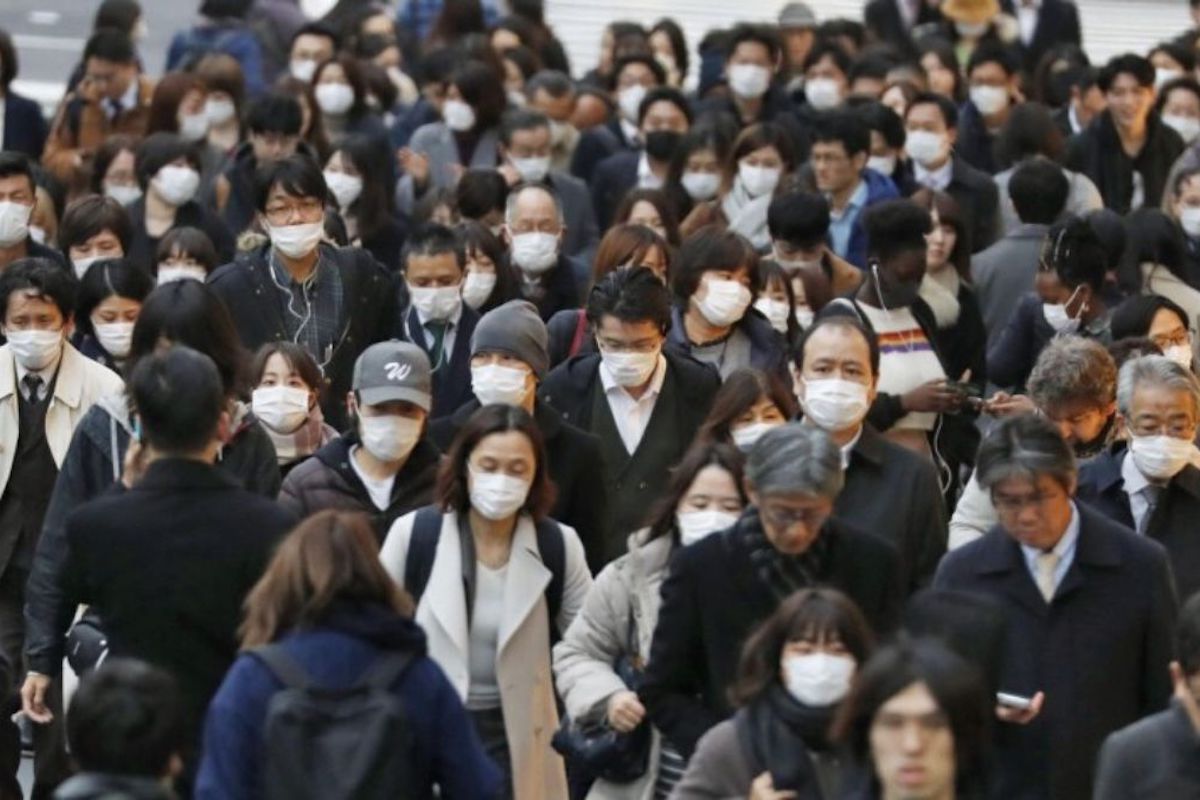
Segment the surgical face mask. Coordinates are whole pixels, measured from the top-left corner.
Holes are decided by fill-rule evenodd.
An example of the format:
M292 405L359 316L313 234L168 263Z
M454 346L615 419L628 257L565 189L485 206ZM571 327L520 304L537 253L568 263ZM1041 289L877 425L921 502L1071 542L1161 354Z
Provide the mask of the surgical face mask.
M1068 313L1067 308L1082 287L1078 287L1072 294L1066 303L1060 304L1043 303L1043 315L1046 321L1056 333L1062 335L1075 333L1079 329L1081 322L1079 317L1073 317Z
M409 290L412 304L417 310L422 319L428 321L442 321L449 320L460 309L462 301L460 285L440 287L414 287L410 285Z
M128 356L131 346L134 323L130 322L113 322L111 323L92 323L96 338L101 347L110 355L117 359L122 359Z
M801 379L800 383L803 389L799 400L806 419L817 427L830 433L834 433L854 428L861 424L869 409L868 387L864 384L839 378Z
M735 445L744 453L748 453L763 435L783 423L756 422L731 430L731 437Z
M267 232L273 247L286 257L296 259L302 258L308 255L318 246L324 235L324 223L320 222L280 226L267 225Z
M766 93L770 85L771 73L767 68L753 64L738 64L729 66L727 73L728 83L732 92L737 96L743 99L757 99Z
M1192 440L1161 435L1133 436L1130 443L1130 453L1136 467L1146 478L1156 481L1166 481L1171 479L1193 460L1197 454L1197 448Z
M676 513L676 524L679 531L681 544L685 546L700 540L713 533L728 529L738 522L739 515L717 509L700 510L680 512Z
M205 110L195 114L179 114L178 119L178 135L187 142L197 142L205 138L209 128L210 120Z
M628 388L642 386L649 381L657 366L660 353L659 348L647 353L631 352L613 352L601 350L602 362L615 382L620 386Z
M797 322L803 330L811 326L815 317L815 313L809 306L797 306L794 313Z
M326 183L340 209L346 209L358 199L363 189L363 179L359 176L355 176L344 173L325 170L324 175Z
M911 130L906 132L905 151L912 160L924 167L929 168L942 158L944 151L946 140L944 135L922 130Z
M750 290L738 281L711 278L704 282L706 289L703 299L696 299L697 309L710 324L720 327L728 327L741 320L750 304L752 297Z
M207 274L203 267L191 265L170 265L164 264L159 266L157 274L157 285L159 286L179 280L192 280L203 282L207 279Z
M160 169L153 180L154 187L163 200L173 206L178 207L190 201L194 198L200 183L199 173L194 168L172 165L168 165Z
M1177 70L1161 68L1155 68L1155 87L1156 91L1161 90L1163 86L1173 80L1183 77L1183 72Z
M773 328L778 332L783 334L787 333L790 308L786 301L764 297L760 297L754 304L755 308L767 318Z
M405 460L420 438L422 425L420 421L412 418L392 415L370 416L359 415L359 429L363 447L378 460L387 462Z
M252 394L252 409L255 416L266 426L277 433L286 434L294 432L304 424L309 414L310 393L305 389L283 385L258 387Z
M78 280L82 280L92 265L96 262L103 259L96 256L77 259L71 259L73 269Z
M5 332L8 344L18 364L28 371L38 371L53 363L61 352L63 344L63 332L58 330L27 329L29 330L10 330Z
M32 206L9 201L0 202L0 246L10 247L26 240L29 235L29 221L33 210Z
M473 271L467 274L464 280L462 290L463 301L473 309L478 309L486 302L493 292L497 279L496 273Z
M104 188L106 196L113 198L123 205L129 205L139 200L142 196L142 190L137 185L120 185L106 184Z
M632 123L636 124L641 103L647 93L647 88L639 84L635 84L618 91L618 107L623 118Z
M315 86L314 93L317 104L325 114L337 116L346 114L354 104L354 92L352 87L347 84L339 83L322 83Z
M311 82L316 72L318 65L317 61L310 59L295 59L290 61L289 70L292 76L298 80L307 83Z
M782 172L781 168L754 166L743 162L739 164L738 171L739 179L747 193L753 198L757 198L772 193L778 185Z
M516 158L514 157L509 159L522 181L535 183L543 180L549 172L551 160L547 157Z
M531 482L520 478L499 473L478 472L474 467L469 467L470 481L469 491L471 506L483 517L493 521L506 519L520 510L525 503L531 486Z
M806 706L822 708L834 705L846 696L857 665L853 657L820 652L801 655L789 655L784 658L784 669L787 689L794 699Z
M868 158L867 165L868 168L882 175L890 177L895 172L897 161L895 154L886 156L872 156Z
M210 98L206 100L205 109L205 113L210 124L218 126L226 123L233 119L237 111L236 106L232 100L220 98Z
M527 393L527 379L530 373L524 369L498 364L471 366L471 380L473 393L482 405L501 404L512 406L521 406Z
M1180 223L1182 228L1187 235L1193 238L1200 238L1200 207L1184 207L1180 213Z
M449 99L443 104L442 115L447 127L456 132L465 132L470 130L474 127L476 120L475 112L469 104L457 99Z
M962 37L975 39L984 35L987 31L990 23L986 21L977 23L970 23L958 21L954 23L957 33Z
M48 234L46 230L39 226L31 224L28 229L29 237L34 241L40 244L46 244Z
M829 110L839 105L842 101L841 87L835 79L822 77L806 81L804 90L806 99L809 105L819 111Z
M1178 344L1167 347L1164 351L1163 355L1180 366L1191 371L1193 363L1193 350L1189 344Z
M1009 94L1006 88L986 85L970 86L969 93L970 100L983 115L988 116L996 114L1009 105Z
M716 196L720 185L720 175L715 173L687 171L681 175L681 185L692 199L699 202L709 200Z
M1193 117L1171 114L1173 115L1163 115L1162 121L1176 131L1184 141L1185 144L1190 144L1195 141L1200 134L1200 119Z
M539 275L551 269L557 262L558 238L555 234L539 232L531 232L512 235L511 258L523 272L533 275Z

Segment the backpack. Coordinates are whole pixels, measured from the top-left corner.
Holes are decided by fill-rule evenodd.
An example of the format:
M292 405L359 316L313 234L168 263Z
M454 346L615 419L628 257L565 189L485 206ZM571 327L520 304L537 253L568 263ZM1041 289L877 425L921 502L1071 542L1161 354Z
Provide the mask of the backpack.
M442 525L442 509L429 504L416 512L405 565L404 588L413 598L414 604L418 604L428 582L432 569ZM551 573L551 579L545 590L544 595L547 605L552 641L557 639L557 620L561 606L565 577L565 547L562 532L557 523L548 518L536 523L537 547L544 564Z
M412 797L407 755L410 751L411 735L402 702L393 689L411 661L411 653L390 652L381 656L354 685L343 689L329 689L314 685L303 668L293 660L278 643L255 648L251 652L285 685L269 701L264 731L264 797L270 800L401 800Z

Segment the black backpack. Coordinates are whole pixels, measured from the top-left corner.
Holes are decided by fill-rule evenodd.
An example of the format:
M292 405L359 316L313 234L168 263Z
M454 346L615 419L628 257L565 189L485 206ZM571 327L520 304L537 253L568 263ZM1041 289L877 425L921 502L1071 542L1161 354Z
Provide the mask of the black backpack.
M264 797L268 800L401 800L412 797L409 757L412 739L402 702L393 689L411 661L411 653L390 652L381 656L356 684L344 689L329 689L313 685L306 672L278 645L268 645L251 650L285 686L269 702L264 730Z

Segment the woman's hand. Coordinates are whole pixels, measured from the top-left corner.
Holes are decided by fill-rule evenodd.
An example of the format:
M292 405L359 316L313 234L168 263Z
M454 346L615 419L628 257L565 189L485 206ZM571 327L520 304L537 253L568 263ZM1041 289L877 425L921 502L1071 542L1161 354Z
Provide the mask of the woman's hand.
M640 702L636 693L626 690L618 692L611 696L608 702L607 720L611 728L620 733L628 733L634 730L643 720L645 716L645 708Z
M400 165L403 171L412 176L414 182L418 188L424 188L428 183L430 171L430 163L428 157L407 147L399 149L398 157Z
M1011 395L1005 392L998 392L983 403L983 410L990 415L998 417L1005 417L1019 414L1034 413L1036 408L1031 399L1025 395Z
M752 784L748 800L794 800L798 795L793 791L775 791L770 771L766 771L759 775Z

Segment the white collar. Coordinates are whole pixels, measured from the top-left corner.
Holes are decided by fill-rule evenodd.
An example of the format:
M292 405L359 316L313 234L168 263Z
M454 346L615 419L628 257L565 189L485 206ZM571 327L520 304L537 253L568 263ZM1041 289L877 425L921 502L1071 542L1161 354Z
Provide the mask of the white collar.
M1079 120L1076 110L1072 102L1068 102L1068 120L1072 133L1078 133L1083 130L1083 126Z
M64 346L60 348L59 355L48 365L41 370L33 371L26 369L14 356L13 358L16 371L16 376L19 387L25 376L32 373L39 376L48 389L51 382L54 378L58 368L61 363L63 354L65 350L65 340Z
M120 99L121 107L122 112L128 111L137 107L139 98L140 82L139 78L136 74L131 81L128 89Z
M642 151L638 161L637 170L637 188L656 189L661 188L663 184L663 180L652 172L649 162L649 158L645 151Z
M640 141L640 131L637 125L627 120L622 115L619 119L620 128L627 142L632 145Z
M449 328L457 328L462 315L462 303L460 302L457 307L456 311L448 318L444 321L449 323ZM416 312L420 326L424 329L427 324L430 320L425 319L419 310L414 307L414 311Z
M1150 481L1138 468L1131 454L1127 449L1121 465L1121 476L1124 483L1123 487L1127 494L1133 496L1149 486L1161 486L1162 484Z
M954 160L952 155L947 160L943 166L933 170L929 170L919 163L914 161L914 174L919 184L927 185L931 180L939 190L944 190L952 181Z
M852 455L854 449L860 440L863 432L864 425L860 423L857 433L846 445L841 448L841 460L843 471L848 469Z
M660 393L665 380L666 366L666 359L660 352L655 369L647 389L635 402L640 402L649 398L655 397ZM616 392L620 392L633 401L634 399L625 388L619 385L612 376L602 358L599 373L604 392L610 395Z
M1059 557L1060 562L1068 557L1074 550L1080 533L1081 523L1076 503L1071 500L1071 516L1065 532L1056 545L1049 551L1044 551L1038 548L1022 544L1021 548L1027 560L1031 563L1036 563L1036 557L1045 552L1051 552Z

